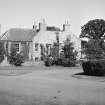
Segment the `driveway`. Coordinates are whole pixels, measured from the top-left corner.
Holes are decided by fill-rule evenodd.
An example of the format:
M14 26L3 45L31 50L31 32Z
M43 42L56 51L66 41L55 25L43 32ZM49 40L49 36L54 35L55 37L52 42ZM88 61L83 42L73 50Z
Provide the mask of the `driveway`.
M92 79L84 78L87 76L80 78L78 78L72 75L83 71L82 70L80 67L73 68L59 67L48 67L50 68L45 67L42 65L39 66L30 67L30 68L25 67L16 71L13 71L12 68L8 71L10 74L10 75L7 75L6 74L7 72L3 70L0 70L0 72L2 72L0 76L0 105L105 105L105 83L103 78L103 81ZM13 74L20 74L18 75L11 75L13 72ZM4 73L5 75L1 75ZM12 70L12 73L10 73L11 72Z

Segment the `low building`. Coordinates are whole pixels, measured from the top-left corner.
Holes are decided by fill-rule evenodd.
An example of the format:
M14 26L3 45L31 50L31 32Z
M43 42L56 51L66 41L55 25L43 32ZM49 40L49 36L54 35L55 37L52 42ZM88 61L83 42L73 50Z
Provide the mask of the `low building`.
M21 52L24 53L26 60L31 60L32 58L32 39L35 37L36 33L33 29L24 29L16 28L12 28L10 29L3 34L1 38L1 39L4 43L4 47L6 51L7 54L10 54L13 47L14 48L15 48L18 54L19 53Z

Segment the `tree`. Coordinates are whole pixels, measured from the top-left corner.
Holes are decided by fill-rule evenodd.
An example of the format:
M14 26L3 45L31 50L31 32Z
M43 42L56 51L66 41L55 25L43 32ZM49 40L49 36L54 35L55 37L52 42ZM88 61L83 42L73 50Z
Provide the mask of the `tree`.
M75 66L76 62L76 59L77 53L74 49L73 44L70 40L70 39L67 38L64 44L63 50L64 52L64 57L62 61L64 62L62 64L65 66Z
M105 20L101 19L97 19L93 20L88 21L88 23L87 23L83 26L81 28L81 33L80 38L85 37L90 38L88 39L93 39L97 40L105 38Z
M105 51L102 46L101 44L100 46L100 42L96 40L90 39L92 40L89 40L87 44L85 46L85 50L84 50L86 55L87 55L88 60L89 59L92 59L105 58Z
M80 38L84 38L85 37L89 38L89 40L85 47L85 50L84 51L88 58L91 58L93 55L94 59L96 56L96 58L100 56L101 58L101 54L104 54L105 52L105 46L104 42L105 38L105 20L101 19L97 19L93 20L88 21L88 23L87 23L83 26L81 27L81 31Z
M91 20L83 26L81 27L81 31L80 38L84 38L84 37L89 39L89 40L85 45L84 52L85 54L87 59L88 59L87 61L83 61L82 66L85 73L91 75L101 75L105 74L105 65L104 61L105 63L104 57L105 59L105 20L101 19L94 19L96 20Z
M71 43L70 40L67 38L65 42L64 49L63 47L65 58L68 58L73 55L73 51L74 49L72 41Z
M4 43L0 41L0 64L4 59L5 51L4 47Z

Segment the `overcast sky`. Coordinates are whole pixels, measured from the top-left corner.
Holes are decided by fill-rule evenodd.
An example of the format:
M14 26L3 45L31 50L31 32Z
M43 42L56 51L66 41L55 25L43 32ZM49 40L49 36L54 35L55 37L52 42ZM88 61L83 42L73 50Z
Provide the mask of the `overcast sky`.
M105 0L0 0L0 19L1 29L1 33L5 32L7 29L12 28L16 28L14 27L21 28L32 28L33 22L36 21L36 23L37 23L43 19L44 18L45 18L47 25L54 26L56 26L62 28L62 24L65 23L65 20L68 20L71 25L71 30L74 34L79 35L80 33L81 26L91 19L100 18L105 19Z

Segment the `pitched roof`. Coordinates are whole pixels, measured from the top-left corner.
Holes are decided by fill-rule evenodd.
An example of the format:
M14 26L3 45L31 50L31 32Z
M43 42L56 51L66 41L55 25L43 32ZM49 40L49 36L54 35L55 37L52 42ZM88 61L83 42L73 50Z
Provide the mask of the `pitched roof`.
M1 40L15 41L32 41L33 37L37 34L36 33L33 29L26 29L16 28L12 28L10 29L3 34L1 38Z

